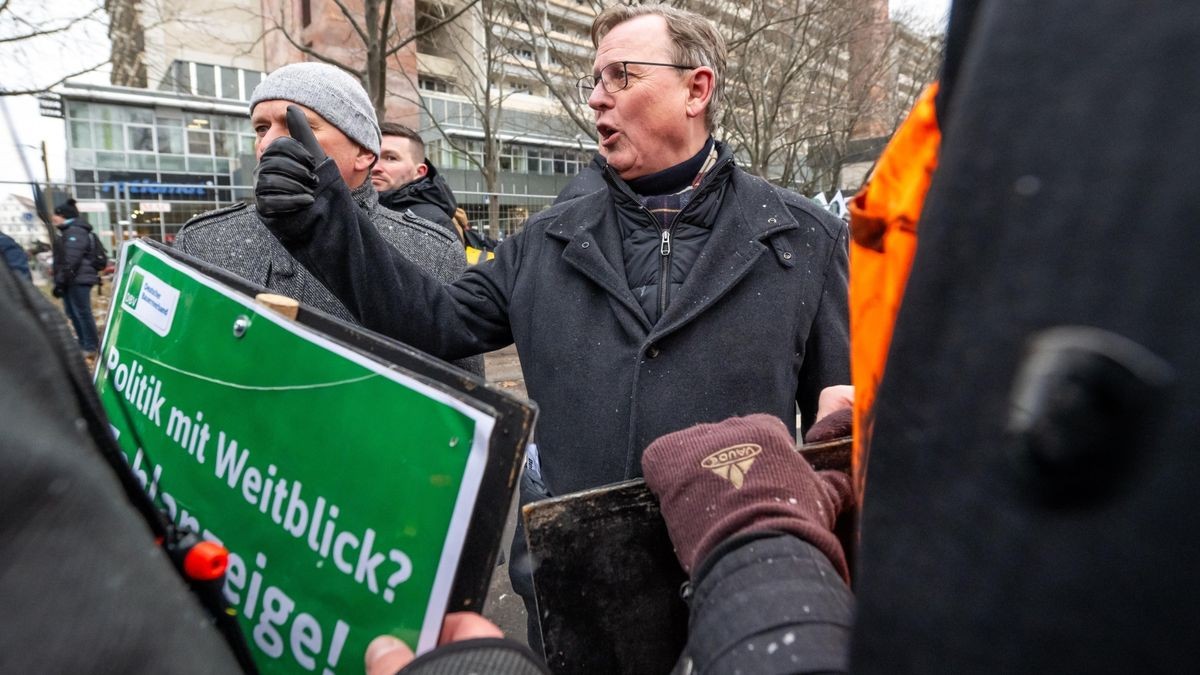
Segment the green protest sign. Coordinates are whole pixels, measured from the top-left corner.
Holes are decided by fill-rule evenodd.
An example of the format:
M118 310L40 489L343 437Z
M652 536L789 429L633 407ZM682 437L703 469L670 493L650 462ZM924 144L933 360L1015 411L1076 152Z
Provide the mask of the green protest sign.
M487 460L489 437L497 420L488 410L470 406L443 390L283 317L150 246L135 242L125 247L96 378L98 392L133 471L173 520L224 544L232 554L223 593L238 615L258 667L265 673L360 671L366 644L378 634L390 633L423 650L434 646Z

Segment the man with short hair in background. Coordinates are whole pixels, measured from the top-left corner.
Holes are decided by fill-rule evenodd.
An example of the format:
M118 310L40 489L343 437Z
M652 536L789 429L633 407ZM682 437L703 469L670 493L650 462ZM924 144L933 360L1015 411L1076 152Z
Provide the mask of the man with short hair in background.
M399 123L383 122L380 126L382 137L380 158L371 171L371 181L380 195L380 203L388 208L427 223L435 223L461 239L453 220L457 205L454 195L433 164L426 159L424 140L413 130Z

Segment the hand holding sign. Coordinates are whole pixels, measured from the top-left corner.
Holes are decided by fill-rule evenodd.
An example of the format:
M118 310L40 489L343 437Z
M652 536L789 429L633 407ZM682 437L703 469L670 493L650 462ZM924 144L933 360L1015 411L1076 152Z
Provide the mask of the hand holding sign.
M392 675L412 662L415 657L409 646L399 639L389 635L376 637L369 645L365 655L365 667L366 675ZM485 638L498 639L506 637L497 626L480 615L470 612L455 612L446 615L438 642L439 646L453 643ZM434 658L430 656L426 663Z
M298 106L288 105L286 115L290 137L281 137L273 141L264 152L258 166L255 190L256 205L260 214L266 217L274 217L297 212L311 207L318 184L316 169L327 157L314 135L303 112Z

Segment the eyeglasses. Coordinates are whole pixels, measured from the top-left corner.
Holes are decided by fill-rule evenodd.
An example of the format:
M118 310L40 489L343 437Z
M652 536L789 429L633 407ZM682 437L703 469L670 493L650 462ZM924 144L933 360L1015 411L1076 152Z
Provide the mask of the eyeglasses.
M629 76L627 70L628 65L658 66L682 69L693 69L699 66L664 63L633 61L617 61L609 64L602 68L597 74L580 78L578 82L578 94L581 102L586 105L592 93L597 85L602 84L605 91L609 93L615 93L627 87L629 82Z

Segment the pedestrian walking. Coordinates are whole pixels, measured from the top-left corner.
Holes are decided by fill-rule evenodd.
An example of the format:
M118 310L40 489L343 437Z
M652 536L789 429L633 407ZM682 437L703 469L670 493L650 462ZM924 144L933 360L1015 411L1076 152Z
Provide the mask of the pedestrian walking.
M64 311L75 330L80 347L87 356L94 357L98 348L98 332L92 311L91 300L92 287L100 283L99 271L103 268L101 261L107 262L102 245L94 233L91 224L81 215L73 198L69 198L54 209L52 220L59 230L59 241L55 254L53 295L62 299Z

